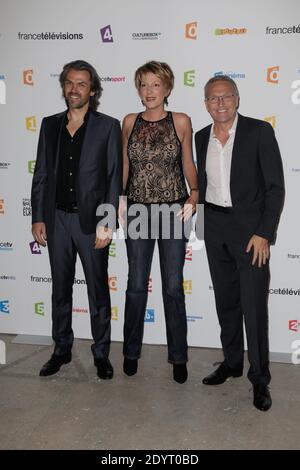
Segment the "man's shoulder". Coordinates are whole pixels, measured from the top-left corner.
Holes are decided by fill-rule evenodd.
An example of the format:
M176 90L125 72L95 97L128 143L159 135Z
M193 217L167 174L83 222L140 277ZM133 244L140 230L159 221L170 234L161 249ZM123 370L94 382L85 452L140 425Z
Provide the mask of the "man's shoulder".
M238 123L238 124L247 126L249 128L268 128L272 125L269 122L259 119L251 117L245 116L239 114Z
M197 140L202 138L206 136L210 131L212 124L210 124L199 130L195 133L195 139Z
M93 118L100 119L101 119L102 123L104 122L108 124L112 124L121 122L116 118L101 112L91 110L90 112L93 117Z

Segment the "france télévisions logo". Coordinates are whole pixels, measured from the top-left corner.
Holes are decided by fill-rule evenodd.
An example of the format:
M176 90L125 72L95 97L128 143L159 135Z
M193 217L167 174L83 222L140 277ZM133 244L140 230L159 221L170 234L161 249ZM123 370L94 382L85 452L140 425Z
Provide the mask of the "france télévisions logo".
M146 309L144 320L144 322L148 322L153 323L155 322L155 310L153 309Z
M102 42L107 43L111 43L113 42L113 38L111 26L109 25L106 26L101 28L100 31L101 36L102 40Z
M32 254L39 254L40 256L41 252L40 246L38 242L34 240L35 241L33 241L29 243L30 249Z
M5 314L10 314L9 300L0 300L0 313Z

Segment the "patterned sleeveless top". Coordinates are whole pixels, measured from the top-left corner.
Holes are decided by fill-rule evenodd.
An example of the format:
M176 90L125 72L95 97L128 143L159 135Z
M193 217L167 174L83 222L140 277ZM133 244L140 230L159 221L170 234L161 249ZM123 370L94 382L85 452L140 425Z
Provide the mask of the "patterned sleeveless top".
M130 200L139 203L159 203L174 202L180 199L188 197L182 166L182 160L181 145L176 132L173 120L172 113L169 111L166 117L158 121L151 122L143 119L141 113L139 113L128 141L129 175L127 189L127 195Z

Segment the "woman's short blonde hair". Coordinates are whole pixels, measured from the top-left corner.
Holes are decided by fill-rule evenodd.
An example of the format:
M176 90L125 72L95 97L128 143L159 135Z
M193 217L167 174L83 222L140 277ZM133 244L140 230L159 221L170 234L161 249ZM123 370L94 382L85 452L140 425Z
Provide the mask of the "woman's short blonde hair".
M171 68L167 63L155 61L151 61L146 63L140 67L136 70L134 79L137 90L139 90L141 85L142 80L142 76L148 73L152 73L158 77L162 82L166 89L169 90L169 95L174 87L174 76L173 72Z

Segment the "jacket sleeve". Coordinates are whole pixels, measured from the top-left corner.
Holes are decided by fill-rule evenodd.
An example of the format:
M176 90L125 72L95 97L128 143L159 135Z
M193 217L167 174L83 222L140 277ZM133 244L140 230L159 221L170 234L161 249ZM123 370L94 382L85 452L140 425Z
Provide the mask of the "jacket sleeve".
M280 152L273 128L269 123L263 123L260 133L259 146L259 161L260 163L265 186L265 201L264 210L259 225L254 233L271 241L275 239L276 231L283 205L285 192L284 187L284 177Z
M41 126L39 137L37 152L37 156L33 178L32 185L31 193L32 215L32 223L41 222L45 222L44 211L44 205L47 177L46 152L45 125L45 119L43 119Z
M107 173L106 177L107 185L106 184L107 189L103 203L98 207L97 212L99 224L107 226L115 231L117 227L117 216L118 212L119 198L122 192L122 176L123 168L122 147L121 130L119 120L114 119L108 138L107 149Z

